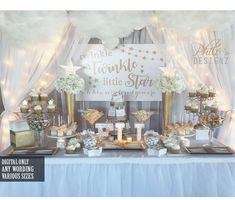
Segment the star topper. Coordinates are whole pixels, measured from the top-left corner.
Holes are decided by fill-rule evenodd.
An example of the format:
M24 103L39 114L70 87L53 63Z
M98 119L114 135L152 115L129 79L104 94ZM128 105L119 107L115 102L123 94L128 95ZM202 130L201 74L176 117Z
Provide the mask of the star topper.
M64 69L67 75L68 74L76 74L76 71L84 67L80 66L74 66L72 60L70 60L68 64L69 65L60 65L60 67Z

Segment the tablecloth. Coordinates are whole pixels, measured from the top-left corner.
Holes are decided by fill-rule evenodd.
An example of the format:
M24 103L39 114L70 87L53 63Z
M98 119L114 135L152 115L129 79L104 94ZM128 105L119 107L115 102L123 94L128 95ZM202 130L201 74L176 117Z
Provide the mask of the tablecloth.
M161 158L153 157L148 157L144 151L104 151L101 157L69 156L62 156L63 152L56 156L45 158L45 182L0 182L0 196L97 196L190 196L235 196L235 156L208 156L170 155Z

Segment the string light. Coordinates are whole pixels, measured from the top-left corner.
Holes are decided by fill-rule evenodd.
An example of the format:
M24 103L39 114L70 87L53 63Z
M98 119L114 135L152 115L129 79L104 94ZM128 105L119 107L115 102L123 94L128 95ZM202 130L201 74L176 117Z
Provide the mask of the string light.
M10 59L6 59L4 62L6 65L11 66L13 65L13 61Z
M27 53L26 52L25 50L18 50L18 55L23 56Z
M7 90L3 90L3 92L2 92L5 97L9 95L9 92Z
M40 81L40 86L42 87L46 86L47 82L45 81Z

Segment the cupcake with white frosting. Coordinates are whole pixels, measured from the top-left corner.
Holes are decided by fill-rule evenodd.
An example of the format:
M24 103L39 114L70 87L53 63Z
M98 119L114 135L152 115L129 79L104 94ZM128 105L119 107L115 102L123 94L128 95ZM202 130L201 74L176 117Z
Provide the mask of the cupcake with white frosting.
M47 93L46 93L44 88L41 88L40 91L40 100L43 101L47 101L48 100L48 96Z
M38 105L34 107L34 109L35 113L40 114L42 113L42 109L41 105Z
M187 111L191 109L191 101L189 100L186 102L185 109ZM196 94L196 93L195 92L195 94Z
M193 113L197 113L199 110L199 106L195 103L194 102L191 106L190 112L191 111Z
M171 153L175 154L179 154L180 152L180 145L176 144L175 144L171 146Z
M32 89L29 95L32 101L39 101L39 95L35 89Z
M214 89L211 85L209 88L209 97L215 97L216 96L216 92L215 87Z
M195 88L191 88L193 89L189 91L189 97L196 97L196 89Z
M47 109L49 113L54 113L56 108L55 103L54 105L54 100L52 99L48 101L48 104Z
M208 89L206 86L203 86L201 89L200 94L201 92L201 97L204 98L208 98L209 94Z
M21 112L24 113L28 113L29 109L28 103L27 100L24 100L21 105L20 108Z
M215 113L218 112L218 107L216 103L212 104L210 107L210 111Z

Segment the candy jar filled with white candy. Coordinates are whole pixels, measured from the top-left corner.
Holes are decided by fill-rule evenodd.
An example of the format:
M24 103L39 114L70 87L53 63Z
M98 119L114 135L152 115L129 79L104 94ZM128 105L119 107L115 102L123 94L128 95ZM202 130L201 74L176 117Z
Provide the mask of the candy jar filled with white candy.
M144 135L144 139L145 143L148 147L149 149L156 148L158 145L159 139L159 135L158 133L153 131L154 130L149 130L151 131L146 131Z
M86 136L85 134L85 137L83 141L85 149L89 150L94 149L96 148L97 142L95 135L91 134L87 134Z

